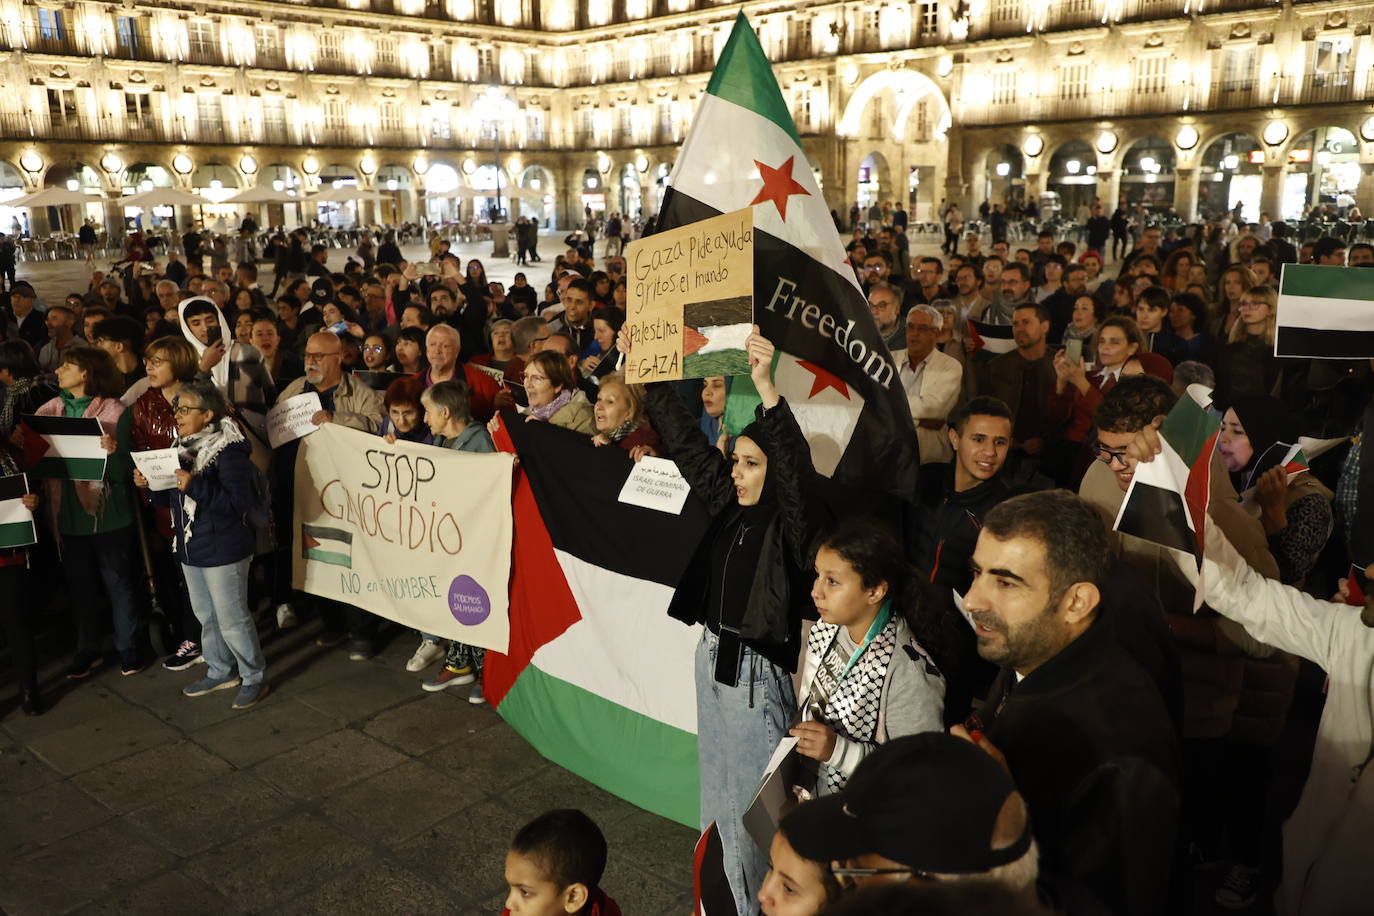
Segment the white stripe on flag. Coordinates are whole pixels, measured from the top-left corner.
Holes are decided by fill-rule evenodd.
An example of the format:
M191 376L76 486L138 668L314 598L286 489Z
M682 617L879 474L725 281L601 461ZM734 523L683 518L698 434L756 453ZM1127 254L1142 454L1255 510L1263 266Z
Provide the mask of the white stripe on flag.
M1277 321L1279 326L1334 331L1374 331L1374 302L1360 300L1336 299L1294 295L1280 295L1278 300Z
M104 459L108 456L100 442L100 437L76 435L49 434L42 437L49 443L49 449L41 458Z
M671 186L703 204L728 213L750 205L762 186L756 160L776 169L793 156L792 177L810 193L788 197L786 223L772 203L753 207L755 227L783 240L829 267L859 290L853 269L844 260L845 254L804 150L777 124L737 104L710 94L704 94L686 142L679 152ZM712 163L710 168L704 171L694 170L701 162ZM682 165L691 163L694 171L685 172ZM696 150L697 143L710 148Z
M0 525L33 521L32 513L19 498L0 501Z
M674 589L602 568L556 548L555 554L583 618L558 637L537 650L530 663L543 672L652 719L694 734L697 730L694 664L696 645L702 635L700 626L687 626L666 614Z

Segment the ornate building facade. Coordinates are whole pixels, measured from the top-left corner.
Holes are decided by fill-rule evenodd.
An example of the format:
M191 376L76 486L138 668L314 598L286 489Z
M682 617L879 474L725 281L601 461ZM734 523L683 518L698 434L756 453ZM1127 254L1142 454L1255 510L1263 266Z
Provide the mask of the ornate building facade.
M678 147L738 11L743 8L761 36L832 208L900 198L928 221L945 198L973 209L984 200L1033 199L1071 213L1093 196L1174 205L1184 217L1242 206L1250 216L1294 217L1315 202L1374 209L1374 3L1333 0L932 0L921 2L758 0L718 7L705 0L185 0L0 0L0 198L48 186L86 190L99 202L33 213L35 235L87 214L116 227L128 216L118 197L160 185L193 189L217 201L253 187L289 192L361 188L357 202L219 205L198 215L233 220L248 210L273 223L320 218L369 222L444 218L484 206L499 184L509 208L560 227L600 210L649 215L657 209Z

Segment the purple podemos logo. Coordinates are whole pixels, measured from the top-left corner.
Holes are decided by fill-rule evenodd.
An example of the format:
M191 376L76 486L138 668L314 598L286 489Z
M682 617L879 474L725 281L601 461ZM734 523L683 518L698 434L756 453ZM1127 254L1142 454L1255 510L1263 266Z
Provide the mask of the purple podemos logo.
M448 593L448 605L455 620L464 626L475 626L485 621L491 613L491 602L485 589L470 576L461 575L453 580Z

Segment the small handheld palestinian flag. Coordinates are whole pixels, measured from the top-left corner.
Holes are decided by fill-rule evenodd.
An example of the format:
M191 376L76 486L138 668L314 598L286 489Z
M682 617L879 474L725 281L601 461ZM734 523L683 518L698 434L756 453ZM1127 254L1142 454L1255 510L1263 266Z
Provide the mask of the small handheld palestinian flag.
M1196 384L1189 387L1159 428L1162 450L1154 461L1137 465L1114 525L1114 530L1192 555L1199 571L1194 610L1201 606L1203 564L1206 516L1210 497L1210 463L1217 440L1220 421L1205 409L1211 404L1211 390Z
M1275 347L1275 356L1346 359L1374 357L1374 279L1369 268L1286 264L1282 268L1277 305Z
M0 478L0 548L11 548L24 546L36 543L36 531L31 511L22 503L22 497L31 492L26 475L21 473Z
M969 319L967 322L969 338L972 342L974 355L983 352L999 355L1017 349L1011 326L994 324Z
M1347 595L1345 601L1347 605L1359 607L1363 607L1366 602L1366 595L1364 590L1361 586L1361 574L1359 568L1352 564L1348 573Z
M1255 462L1254 467L1243 482L1242 497L1253 488L1264 473L1276 466L1283 468L1287 479L1291 480L1299 474L1310 470L1310 461L1320 456L1336 446L1348 441L1348 437L1319 440L1307 437L1299 437L1299 441L1295 444L1276 442L1270 445L1264 454Z
M736 904L724 863L723 846L716 823L712 822L701 835L694 851L694 893L695 899L694 916L738 916Z
M70 417L26 415L21 418L25 429L24 456L25 464L39 477L94 481L103 479L106 465L107 453L101 443L102 429L98 420L92 417Z

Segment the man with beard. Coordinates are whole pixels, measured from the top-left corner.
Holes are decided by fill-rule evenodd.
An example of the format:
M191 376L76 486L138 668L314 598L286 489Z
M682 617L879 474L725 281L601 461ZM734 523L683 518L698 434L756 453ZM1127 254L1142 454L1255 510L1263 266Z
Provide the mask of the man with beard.
M1000 751L1031 812L1033 831L1041 845L1043 871L1091 892L1112 914L1154 914L1166 912L1180 809L1178 743L1172 721L1154 680L1118 641L1102 614L1102 595L1111 568L1106 532L1094 509L1067 491L1054 490L1015 496L988 512L972 560L973 581L964 603L974 625L980 656L1002 668L970 733L992 752Z
M1046 437L1056 431L1057 424L1050 418L1047 410L1048 398L1055 385L1053 362L1047 346L1050 318L1045 306L1035 303L1025 303L1015 307L1012 326L1016 349L998 356L987 364L978 393L998 398L1010 407L1014 420L1014 448L1031 457L1043 453ZM1015 276L1028 285L1024 271L1012 272L1010 266L1003 280Z
M906 348L906 334L900 320L900 292L887 282L875 282L868 291L869 309L887 346L896 354Z

